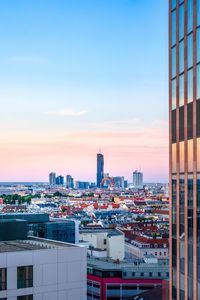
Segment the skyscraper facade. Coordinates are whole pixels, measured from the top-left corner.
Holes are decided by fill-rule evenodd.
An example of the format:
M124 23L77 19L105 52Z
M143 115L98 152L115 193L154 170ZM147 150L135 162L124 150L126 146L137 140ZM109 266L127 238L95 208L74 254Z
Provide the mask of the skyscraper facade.
M104 176L104 156L100 153L98 153L97 156L97 187L99 188L101 186L101 182Z
M139 170L135 170L133 173L133 186L136 188L142 188L143 186L143 173L138 171Z
M170 243L170 300L195 300L200 299L200 0L169 0L169 101L170 135Z
M72 176L71 175L67 175L66 178L66 187L69 188L74 188L74 180Z
M56 183L56 173L52 172L49 174L49 184L50 186L54 186Z

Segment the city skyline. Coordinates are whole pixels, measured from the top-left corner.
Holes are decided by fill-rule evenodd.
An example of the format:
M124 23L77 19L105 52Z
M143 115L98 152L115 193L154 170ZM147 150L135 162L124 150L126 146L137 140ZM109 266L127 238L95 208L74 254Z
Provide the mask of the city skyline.
M142 168L147 181L168 181L168 130L167 99L168 95L167 76L168 71L167 46L168 41L167 36L168 27L167 20L168 1L123 1L97 1L87 0L70 2L39 1L0 2L0 20L1 28L7 28L6 32L1 32L2 42L0 67L0 88L1 106L0 119L1 129L0 162L1 168L0 181L45 181L50 169L56 169L59 174L68 170L78 179L84 178L95 181L95 153L100 146L107 158L105 169L114 175L123 174L130 182L132 170Z

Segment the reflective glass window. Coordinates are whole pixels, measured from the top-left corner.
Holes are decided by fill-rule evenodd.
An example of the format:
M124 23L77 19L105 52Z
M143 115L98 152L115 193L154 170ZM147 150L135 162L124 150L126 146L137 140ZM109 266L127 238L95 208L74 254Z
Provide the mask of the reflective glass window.
M180 149L179 147L180 162L180 172L184 172L184 141L182 142L180 142L179 145Z
M179 6L179 40L181 40L184 36L184 4L183 4Z
M184 104L184 75L183 73L180 77L179 75L179 106L183 106Z
M188 7L188 26L187 31L188 33L192 31L193 27L193 0L188 0L188 5L187 3Z
M172 24L171 28L172 32L171 33L172 38L171 42L172 46L176 44L176 10L175 10L172 12L171 19Z
M193 140L191 139L192 140L188 140L188 172L192 172L193 170Z
M176 6L176 0L172 0L171 3L171 9L174 9Z
M184 40L180 42L179 45L179 73L182 73L184 70Z
M197 67L197 79L196 77L197 83L196 81L197 89L197 99L200 99L200 64L198 64Z
M173 79L172 82L172 110L175 109L176 109L176 79Z
M191 69L188 71L187 80L187 89L188 87L187 94L187 102L189 103L193 101L193 69Z
M172 50L172 78L176 76L176 47L173 47Z
M172 144L172 173L176 173L176 163L177 151L176 144Z
M197 26L199 26L200 24L200 0L196 0L196 4L197 14Z
M200 138L197 138L197 171L200 172ZM200 204L199 207L200 209ZM200 198L200 195L199 196Z
M187 56L188 62L188 68L192 67L193 63L193 34L190 34L188 37L187 43L188 57Z
M196 48L197 52L196 50L197 58L196 56L197 62L197 63L200 62L200 28L197 28L196 35L196 41L197 45L196 43L197 50Z

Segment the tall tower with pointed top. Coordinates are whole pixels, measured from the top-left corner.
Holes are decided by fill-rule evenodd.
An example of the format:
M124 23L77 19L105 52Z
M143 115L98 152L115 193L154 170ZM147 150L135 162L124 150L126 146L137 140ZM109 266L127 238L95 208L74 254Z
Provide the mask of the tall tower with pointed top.
M100 187L102 179L103 179L104 173L104 158L103 154L99 153L97 153L97 187Z

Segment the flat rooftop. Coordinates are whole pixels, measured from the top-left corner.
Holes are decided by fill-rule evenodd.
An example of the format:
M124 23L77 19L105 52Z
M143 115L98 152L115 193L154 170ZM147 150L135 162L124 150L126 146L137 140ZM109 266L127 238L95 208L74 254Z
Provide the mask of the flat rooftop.
M25 240L24 240L4 241L0 242L0 253L10 252L27 251L39 250L50 249L60 249L68 247L79 247L75 245L67 243L54 241L50 240L37 238L32 237Z
M145 268L152 268L157 269L164 268L168 268L168 264L166 262L150 263L145 263L144 261L137 259L126 259L123 261L115 261L109 258L97 258L90 256L87 260L87 265L88 267L97 268L100 270L125 270L136 268L140 268L138 269Z

